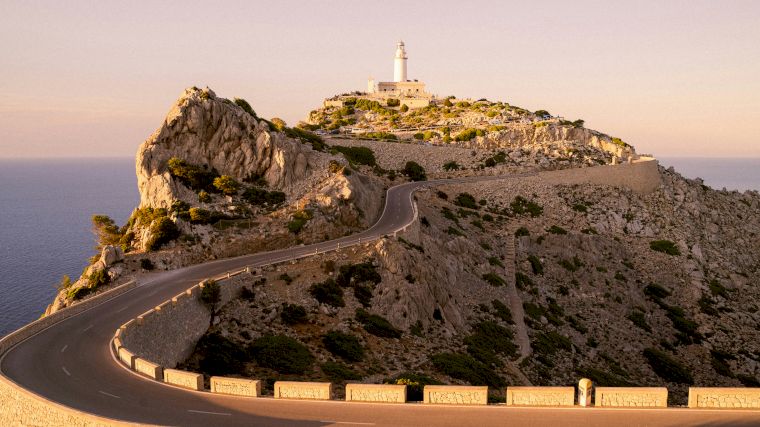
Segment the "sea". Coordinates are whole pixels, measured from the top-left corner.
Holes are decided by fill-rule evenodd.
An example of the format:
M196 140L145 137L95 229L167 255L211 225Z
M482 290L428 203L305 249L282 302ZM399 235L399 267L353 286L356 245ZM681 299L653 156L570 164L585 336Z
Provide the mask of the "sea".
M139 202L133 158L110 158L106 159L48 159L0 160L0 337L40 317L56 293L56 287L65 273L75 280L87 264L87 259L95 254L95 238L92 232L90 219L93 214L106 214L123 225ZM666 167L672 166L683 175L690 178L700 177L712 188L744 191L749 189L760 190L760 158L745 159L715 158L690 158L668 157L659 160Z

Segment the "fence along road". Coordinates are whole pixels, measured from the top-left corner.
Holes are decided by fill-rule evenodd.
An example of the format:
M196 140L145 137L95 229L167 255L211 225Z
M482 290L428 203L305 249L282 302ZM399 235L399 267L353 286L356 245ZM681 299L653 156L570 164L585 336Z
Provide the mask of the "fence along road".
M589 409L552 409L475 407L363 404L334 401L279 401L272 399L254 399L194 392L175 388L134 375L121 367L112 357L109 343L115 330L122 324L204 279L247 267L257 267L376 240L403 228L415 219L416 207L412 199L414 191L423 186L502 179L519 179L532 173L507 176L474 177L402 184L388 189L384 210L377 222L366 231L327 242L215 261L155 274L151 279L111 299L103 298L103 302L79 314L66 318L18 343L0 356L0 373L21 387L49 400L76 410L114 419L147 424L178 425L256 425L319 426L339 423L369 425L505 425L505 415L516 422L574 425L607 425L630 421L632 414L628 410L604 411L589 419ZM709 411L692 412L675 410L660 412L633 410L638 421L658 425L704 422L712 419L726 421L728 413L723 412L711 416ZM732 412L728 419L740 422L752 419L748 413Z

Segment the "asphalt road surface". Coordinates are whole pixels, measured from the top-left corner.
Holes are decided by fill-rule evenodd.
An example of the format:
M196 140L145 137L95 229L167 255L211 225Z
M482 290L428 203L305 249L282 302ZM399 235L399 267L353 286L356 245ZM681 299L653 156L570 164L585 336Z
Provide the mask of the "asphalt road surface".
M760 426L760 411L719 411L678 409L634 410L583 408L556 409L520 408L492 405L482 407L426 406L419 404L388 404L348 403L340 401L290 401L265 398L248 398L189 391L153 381L127 370L113 358L109 343L115 331L119 326L204 279L248 266L255 267L326 251L370 241L392 233L411 222L416 214L412 194L418 187L443 183L503 179L518 179L526 175L514 175L507 177L486 177L407 183L389 189L383 213L377 222L366 231L331 241L210 262L175 270L156 273L132 290L58 323L20 343L4 354L0 362L0 371L17 384L46 398L72 408L108 418L139 423L169 425L326 426L330 425L383 426L515 426L519 425L542 426L691 426Z

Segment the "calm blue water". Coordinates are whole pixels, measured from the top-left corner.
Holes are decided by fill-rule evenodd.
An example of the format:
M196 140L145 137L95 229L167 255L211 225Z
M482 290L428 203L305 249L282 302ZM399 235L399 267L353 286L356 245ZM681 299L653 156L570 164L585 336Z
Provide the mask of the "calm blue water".
M90 226L90 215L97 213L109 215L119 224L123 224L139 202L133 158L113 159L33 160L0 160L0 336L38 318L56 293L55 287L64 273L76 280L87 263L87 259L94 254L95 239Z
M705 184L715 189L737 190L741 191L750 190L760 190L760 158L718 158L696 157L668 157L659 159L660 164L666 167L672 166L682 175L688 178L702 178Z
M33 160L0 160L0 336L38 318L55 294L55 286L64 273L77 278L94 251L95 240L90 228L90 216L95 213L110 215L121 226L139 201L133 158L117 159ZM673 166L686 177L701 177L712 187L734 189L760 189L760 159L660 158L664 166Z

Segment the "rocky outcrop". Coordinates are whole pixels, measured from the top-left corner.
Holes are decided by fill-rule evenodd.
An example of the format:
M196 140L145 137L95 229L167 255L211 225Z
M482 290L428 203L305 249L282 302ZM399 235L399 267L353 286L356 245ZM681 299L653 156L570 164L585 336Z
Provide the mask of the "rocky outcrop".
M259 120L239 106L226 99L219 98L209 89L201 90L194 87L186 90L171 109L160 128L139 147L136 160L136 170L141 199L141 207L169 208L176 199L191 203L197 203L198 197L169 173L168 162L173 156L193 165L200 165L241 181L254 177L263 177L271 188L282 190L290 193L299 189L299 184L309 179L311 174L326 174L327 156L315 152L309 145L288 137L284 133L272 131L264 120Z

